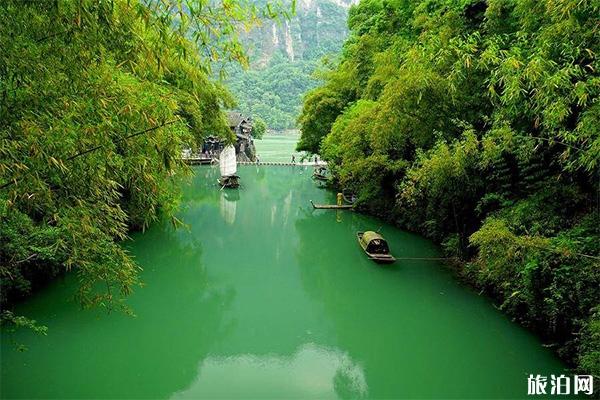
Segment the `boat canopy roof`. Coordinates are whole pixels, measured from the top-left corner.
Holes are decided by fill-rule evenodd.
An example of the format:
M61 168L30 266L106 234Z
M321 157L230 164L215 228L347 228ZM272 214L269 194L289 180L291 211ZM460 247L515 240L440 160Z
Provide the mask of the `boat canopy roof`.
M385 239L379 234L373 231L365 231L363 235L363 239L367 244L371 242L373 240L377 239L385 241Z
M367 251L372 253L383 254L389 254L389 248L385 239L379 234L373 231L367 231L363 233L363 239L367 247Z

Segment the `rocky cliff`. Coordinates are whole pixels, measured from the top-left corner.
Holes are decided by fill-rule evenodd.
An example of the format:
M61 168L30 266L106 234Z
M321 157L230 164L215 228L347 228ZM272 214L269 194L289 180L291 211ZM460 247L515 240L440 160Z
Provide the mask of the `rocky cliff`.
M347 16L349 8L359 0L297 0L296 13L290 20L267 21L247 34L242 40L249 50L251 68L245 71L240 68L231 69L227 84L238 101L237 110L247 115L264 120L270 129L283 129L294 128L304 93L316 85L316 81L312 78L312 72L324 55L338 55L347 34Z
M347 34L346 18L349 7L359 0L299 0L297 4L296 15L288 21L269 21L249 34L246 40L252 55L253 65L258 68L267 66L274 53L280 51L286 56L289 61L304 60L313 60L329 53L337 53Z

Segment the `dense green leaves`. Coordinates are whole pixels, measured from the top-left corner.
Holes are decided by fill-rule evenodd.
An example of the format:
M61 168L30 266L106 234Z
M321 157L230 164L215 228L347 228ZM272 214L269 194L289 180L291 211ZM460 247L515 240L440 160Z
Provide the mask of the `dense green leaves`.
M283 130L296 128L295 117L299 112L303 93L313 87L316 83L310 74L316 65L315 61L298 60L294 62L290 62L287 57L277 52L265 67L246 70L238 67L231 70L227 82L228 87L236 96L237 104L236 108L241 112L254 118L260 118L265 121L269 129Z
M231 97L225 89L207 77L211 60L245 61L245 54L239 44L237 27L254 23L263 13L255 7L242 2L177 1L85 0L28 1L8 0L0 5L0 215L0 270L3 307L60 273L73 269L81 280L78 298L84 306L99 305L107 309L124 308L123 299L139 284L138 267L129 255L117 242L125 238L129 229L143 229L158 218L160 213L170 215L177 203L176 183L188 172L179 159L183 146L196 146L207 134L232 139L222 109L231 105Z
M597 308L600 301L600 237L598 215L600 140L599 93L600 3L593 1L559 0L532 1L526 0L364 0L350 11L349 22L351 33L338 66L325 75L322 85L307 94L301 116L301 149L323 154L340 185L357 191L361 206L439 241L449 254L463 258L465 275L493 295L507 312L558 345L564 358L595 374L599 369Z

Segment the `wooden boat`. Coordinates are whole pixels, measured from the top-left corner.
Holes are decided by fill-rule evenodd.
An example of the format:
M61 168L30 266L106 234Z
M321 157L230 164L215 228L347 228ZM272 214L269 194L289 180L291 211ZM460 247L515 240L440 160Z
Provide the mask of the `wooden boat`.
M218 182L221 187L230 188L238 188L240 185L239 181L240 177L236 175L231 175L229 176L224 176L218 179Z
M357 232L358 241L363 250L371 260L380 263L392 263L397 260L390 254L389 247L386 240L379 234L373 231L366 231L364 232Z
M316 168L315 169L312 176L313 178L314 179L322 181L327 181L328 179L328 175L326 167L320 166Z
M228 145L222 150L220 155L219 162L221 176L218 180L219 184L222 188L235 188L239 187L239 176L236 175L237 169L237 164L236 160L235 149L232 145Z

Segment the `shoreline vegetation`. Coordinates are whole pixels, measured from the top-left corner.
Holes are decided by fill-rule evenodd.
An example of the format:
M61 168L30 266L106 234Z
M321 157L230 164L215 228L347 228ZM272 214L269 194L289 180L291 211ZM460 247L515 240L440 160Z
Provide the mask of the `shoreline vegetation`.
M329 164L334 186L351 190L358 195L357 208L440 243L447 255L462 260L455 268L459 276L498 302L500 309L516 321L534 331L568 363L578 371L600 377L600 102L599 57L600 51L599 4L585 1L474 0L470 1L440 0L363 0L349 12L350 33L337 64L331 67L318 87L307 93L299 120L302 135L296 150L320 154Z
M123 301L140 283L138 265L119 244L132 231L145 229L162 214L171 218L174 225L182 224L172 215L178 203L177 183L191 171L180 161L183 147L198 147L206 136L214 135L232 143L235 139L228 127L224 110L234 106L233 97L219 80L211 79L213 66L234 63L247 65L248 60L238 35L239 28L248 29L265 19L289 18L289 11L266 2L262 8L248 2L150 2L119 0L5 0L0 5L0 179L0 304L3 310L0 319L5 328L28 327L44 332L35 322L11 312L11 305L58 275L73 269L80 283L76 297L82 307L94 307L131 312Z
M358 194L358 208L440 243L447 254L462 260L458 273L500 303L500 309L541 336L566 361L580 371L600 377L600 103L598 2L573 0L361 0L349 13L350 34L337 63L320 72L323 82L306 95L300 119L301 137L297 151L319 154L328 163L337 185ZM44 335L46 328L11 311L11 306L51 279L72 269L80 284L76 297L82 306L132 313L123 300L140 285L139 267L119 242L165 215L177 226L183 224L173 215L178 203L177 185L190 171L180 160L183 146L198 146L208 134L234 142L223 112L236 106L232 94L214 77L213 64L249 63L236 32L267 19L288 18L288 12L268 3L263 9L246 2L164 2L151 3L123 0L4 0L0 6L0 232L0 321L4 328L27 327Z

